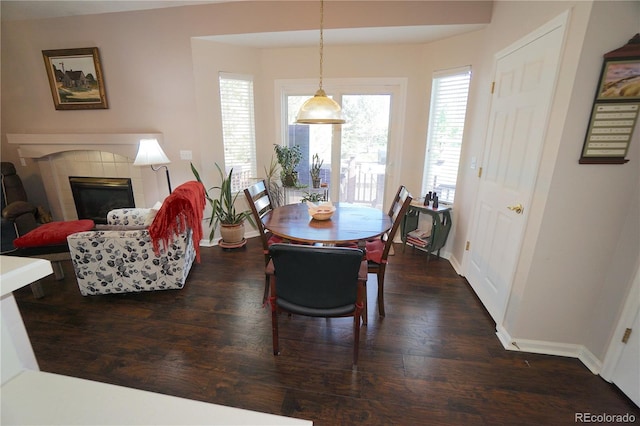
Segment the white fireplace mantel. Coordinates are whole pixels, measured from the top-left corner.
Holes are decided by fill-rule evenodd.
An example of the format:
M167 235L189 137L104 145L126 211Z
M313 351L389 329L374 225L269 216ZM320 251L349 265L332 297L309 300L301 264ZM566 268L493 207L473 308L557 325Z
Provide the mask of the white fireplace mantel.
M68 176L113 177L126 177L131 178L136 206L148 207L154 203L146 199L153 200L162 199L157 184L157 175L148 167L133 166L140 139L155 138L162 144L163 138L162 133L77 133L61 134L7 134L8 143L16 146L22 163L26 158L35 161L40 169L40 174L53 217L57 220L73 220L78 218Z
M66 151L83 150L91 150L111 152L131 158L135 158L140 139L155 138L162 144L163 138L161 133L137 133L115 134L98 133L94 134L74 134L7 134L7 143L18 145L18 153L21 158L40 158Z

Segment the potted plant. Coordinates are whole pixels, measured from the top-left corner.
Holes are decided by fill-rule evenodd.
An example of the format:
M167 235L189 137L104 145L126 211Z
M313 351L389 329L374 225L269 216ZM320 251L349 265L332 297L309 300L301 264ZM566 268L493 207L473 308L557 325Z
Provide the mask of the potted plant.
M312 156L312 163L310 169L310 173L312 181L312 188L320 188L320 172L323 162L324 161L319 159L319 155L317 153Z
M228 245L232 245L240 243L244 240L244 221L248 220L251 224L255 226L252 216L252 212L249 210L238 212L235 207L235 201L240 193L233 194L231 188L233 168L226 177L217 163L215 165L219 173L221 180L220 186L215 186L206 190L205 195L208 202L211 207L211 216L209 219L209 226L212 228L209 236L210 241L213 240L215 232L219 224L221 228L220 232L223 242ZM196 180L202 183L200 176L193 164L191 162L191 168ZM217 198L212 197L210 192L217 189L219 193Z
M275 144L274 147L278 162L281 168L281 180L284 187L296 187L298 182L296 169L302 158L302 152L300 146L296 145L289 147Z

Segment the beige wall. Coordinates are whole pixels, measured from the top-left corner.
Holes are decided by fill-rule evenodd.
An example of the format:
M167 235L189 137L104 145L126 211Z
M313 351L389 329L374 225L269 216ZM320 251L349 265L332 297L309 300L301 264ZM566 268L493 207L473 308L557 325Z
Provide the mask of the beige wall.
M223 34L309 29L318 29L318 8L316 2L274 1L258 1L220 4L30 21L2 22L2 159L19 164L16 147L7 145L5 133L163 133L165 153L174 161L169 165L174 186L192 178L188 160L180 160L179 150L192 150L195 165L204 171L206 180L215 179L213 161L221 162L222 150L215 85L218 70L237 71L229 68L245 68L257 75L256 89L272 96L273 81L260 77L255 68L258 60L250 49L227 48L220 56L209 57L203 42L191 38ZM467 23L486 23L490 20L491 2L419 2L377 1L368 3L340 1L325 6L325 28ZM89 111L56 111L53 106L40 50L99 46L110 109ZM277 78L317 78L317 52L315 46L286 59L291 63L273 70ZM260 159L264 159L273 142L273 121L267 114L273 110L273 103L266 98L257 101L268 108L256 112ZM47 204L37 167L30 160L26 167L20 167L20 174L29 185L29 195L36 203ZM326 74L334 72L353 77L366 67L341 67L338 61L329 62L327 57ZM395 66L401 74L418 72L402 62ZM274 63L268 58L278 52L266 52L260 63ZM157 174L157 187L163 187L164 176ZM419 102L424 105L427 94L422 91ZM360 48L346 49L345 58ZM379 65L382 61L374 52L372 57ZM420 142L424 136L411 139ZM289 64L301 64L298 68Z
M633 278L634 269L640 254L640 223L637 219L638 185L640 181L640 133L636 130L628 155L630 162L624 165L581 165L577 162L582 148L602 63L602 55L623 45L640 29L640 2L597 2L589 12L589 5L578 2L573 6L565 53L557 89L570 96L555 98L543 158L546 162L535 191L547 193L543 204L541 195L537 195L538 223L530 223L525 236L528 240L526 258L521 260L505 323L514 337L579 344L583 344L599 360L603 360L612 330L608 324L614 325ZM629 216L635 212L635 221ZM555 156L555 162L548 161Z
M227 45L199 39L193 39L192 43L195 84L196 89L195 94L197 106L198 136L191 144L195 146L193 163L199 170L204 181L210 185L214 184L214 179L218 177L215 162L224 167L224 158L218 78L220 71L260 76L260 58L257 49ZM255 105L257 144L262 134L259 125L263 111ZM260 88L260 81L256 81L253 86L256 93ZM258 171L263 169L260 162Z
M472 218L477 186L476 170L470 170L471 158L482 159L494 54L566 10L571 10L568 35L529 225L504 325L515 338L584 345L601 360L630 283L631 263L638 258L637 236L637 200L631 187L638 184L638 143L630 153L632 161L624 166L577 166L603 53L624 44L638 29L638 2L608 2L591 7L591 2L513 2L496 2L491 25L481 31L425 45L379 46L326 46L325 78L394 77L407 78L406 116L403 123L400 180L419 194L432 70L471 64L473 69L468 120L454 220L456 231L450 243L451 261L459 270L464 263L464 245ZM222 45L192 37L237 33L317 28L317 7L310 2L242 2L238 3L9 23L2 24L2 160L18 163L16 148L6 144L6 133L113 133L162 132L174 185L192 179L188 161L179 159L179 150L192 150L195 163L210 181L215 177L213 163L222 159L222 150L216 82L218 70L256 74L256 123L259 159L267 163L275 140L274 83L276 79L317 79L317 52L315 48L260 50ZM90 46L100 47L110 109L92 111L56 111L53 107L40 50ZM469 23L483 22L487 13L480 2L375 2L333 2L324 15L328 27L414 25L434 23L434 19L467 19ZM37 169L31 162L18 170L29 186L29 195L39 202L45 202ZM164 175L158 174L158 186L164 185Z

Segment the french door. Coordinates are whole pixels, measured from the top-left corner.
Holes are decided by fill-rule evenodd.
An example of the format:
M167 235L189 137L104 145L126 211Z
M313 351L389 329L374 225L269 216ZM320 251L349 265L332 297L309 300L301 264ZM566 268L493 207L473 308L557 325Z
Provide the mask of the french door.
M303 158L298 168L298 177L300 184L312 186L308 170L313 156L317 154L322 162L321 181L328 185L330 200L369 206L385 210L385 192L388 185L395 186L395 182L389 181L390 169L389 156L393 156L395 145L392 135L393 106L398 100L398 90L390 90L388 86L352 89L332 90L325 89L328 95L341 105L346 123L342 125L304 125L295 123L297 113L302 103L308 99L310 95L284 94L284 104L286 123L283 133L285 143L289 146L298 145L302 148Z

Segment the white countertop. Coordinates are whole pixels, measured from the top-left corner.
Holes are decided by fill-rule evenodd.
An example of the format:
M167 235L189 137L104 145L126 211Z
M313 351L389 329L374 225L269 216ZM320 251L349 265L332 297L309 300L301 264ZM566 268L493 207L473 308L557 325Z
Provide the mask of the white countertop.
M32 258L27 258L12 256L0 255L0 288L2 297L26 285L36 281L54 272L53 271L51 264L48 260Z
M16 302L12 292L44 277L53 272L51 264L48 260L1 255L0 260L0 286L1 294L0 301L1 335L2 341L0 363L0 377L3 385L26 369L33 370L39 370L38 364L30 342Z
M49 373L26 370L2 387L1 414L1 425L21 424L25 425L194 425L313 425L312 421L297 419L208 403L113 385Z

